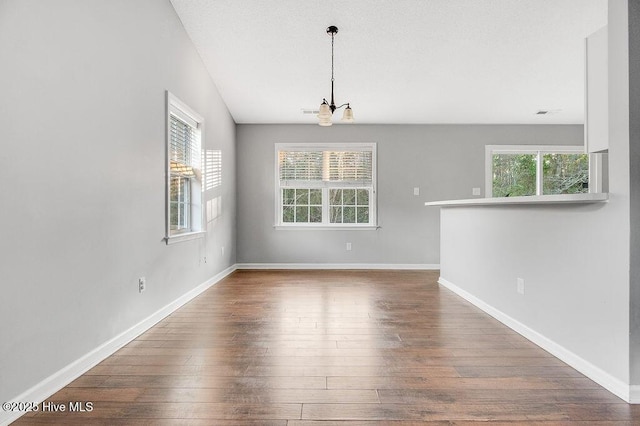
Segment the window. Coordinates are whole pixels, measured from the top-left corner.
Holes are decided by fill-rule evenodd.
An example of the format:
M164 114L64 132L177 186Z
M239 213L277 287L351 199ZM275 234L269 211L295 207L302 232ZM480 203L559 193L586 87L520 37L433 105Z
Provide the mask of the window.
M276 144L276 209L277 225L292 227L371 227L376 225L375 179L376 173L376 144L358 144Z
M203 233L202 194L201 147L201 140L203 132L203 119L196 113L170 93L167 93L167 197L166 216L167 220L166 233L167 244L174 242L200 237Z
M593 176L594 171L590 167L590 154L585 154L583 146L511 146L489 145L486 149L486 191L487 197L498 197L584 193L589 192L590 172Z

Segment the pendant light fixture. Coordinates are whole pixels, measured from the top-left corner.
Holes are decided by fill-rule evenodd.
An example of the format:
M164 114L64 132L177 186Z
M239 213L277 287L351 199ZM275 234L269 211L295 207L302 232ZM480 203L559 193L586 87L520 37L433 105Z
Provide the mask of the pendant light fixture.
M331 37L331 101L329 104L324 97L321 105L320 105L318 117L320 126L332 126L332 115L335 110L346 106L341 121L347 123L354 123L353 111L350 107L349 103L345 103L339 106L336 106L334 100L334 38L338 31L337 26L330 26L325 30Z

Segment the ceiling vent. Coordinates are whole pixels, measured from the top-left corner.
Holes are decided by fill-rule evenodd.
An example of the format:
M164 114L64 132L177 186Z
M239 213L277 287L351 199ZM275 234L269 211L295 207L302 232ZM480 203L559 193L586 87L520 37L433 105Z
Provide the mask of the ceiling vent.
M302 111L302 114L306 115L315 114L315 115L319 114L319 110L317 109L304 109L304 108L300 111Z
M540 110L536 112L536 115L548 115L560 113L563 110L559 109L554 109L556 110Z

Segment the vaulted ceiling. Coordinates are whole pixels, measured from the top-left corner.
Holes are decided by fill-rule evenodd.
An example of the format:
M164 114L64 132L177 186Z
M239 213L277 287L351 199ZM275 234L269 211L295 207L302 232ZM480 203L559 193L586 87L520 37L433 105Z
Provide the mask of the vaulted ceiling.
M584 123L584 37L607 24L607 0L210 0L171 0L178 14L237 123L317 123L317 117L302 110L317 110L323 98L330 98L331 58L331 38L325 33L327 26L334 25L340 29L335 38L335 95L337 104L350 102L357 123L561 123L565 124ZM547 114L535 114L540 110L551 111Z

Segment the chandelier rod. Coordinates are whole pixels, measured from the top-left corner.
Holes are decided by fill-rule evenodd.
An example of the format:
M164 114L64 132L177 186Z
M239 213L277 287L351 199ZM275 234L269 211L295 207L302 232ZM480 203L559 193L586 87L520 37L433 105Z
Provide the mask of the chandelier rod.
M337 33L337 29L336 27L335 31L331 31L331 102L330 106L332 113L335 111L336 107L334 100L334 38L336 31Z

